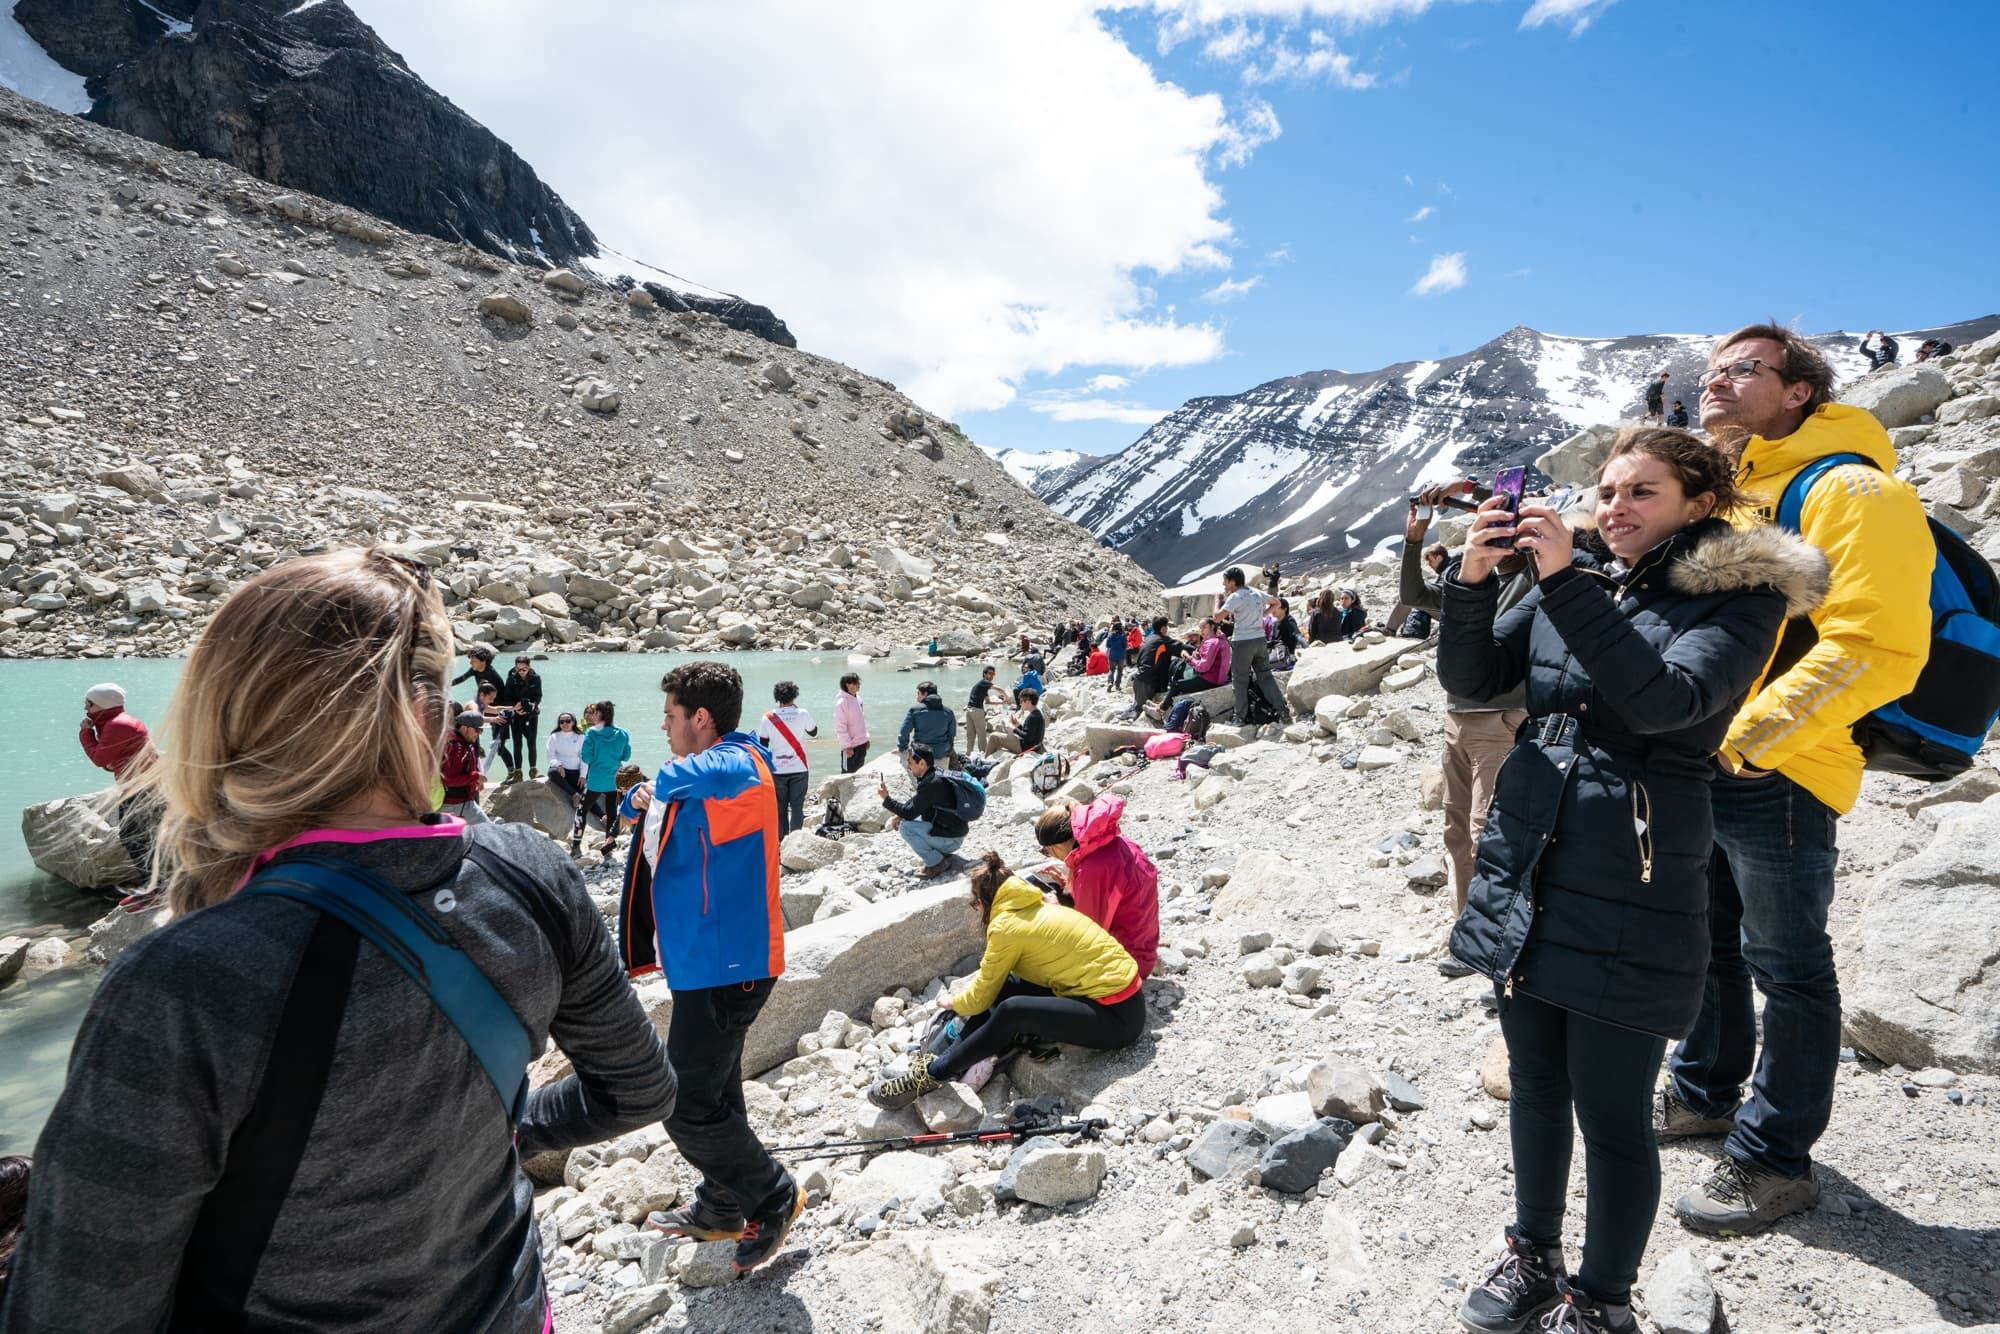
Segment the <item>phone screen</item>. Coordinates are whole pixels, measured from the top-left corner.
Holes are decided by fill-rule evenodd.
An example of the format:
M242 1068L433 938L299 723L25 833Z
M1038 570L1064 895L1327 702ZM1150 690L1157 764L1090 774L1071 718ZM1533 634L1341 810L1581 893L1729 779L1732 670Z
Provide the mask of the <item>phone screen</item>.
M1492 488L1493 494L1506 497L1509 512L1518 515L1522 500L1525 478L1525 466L1516 466L1503 469L1497 474ZM1514 544L1512 537L1494 540L1489 545L1510 550Z

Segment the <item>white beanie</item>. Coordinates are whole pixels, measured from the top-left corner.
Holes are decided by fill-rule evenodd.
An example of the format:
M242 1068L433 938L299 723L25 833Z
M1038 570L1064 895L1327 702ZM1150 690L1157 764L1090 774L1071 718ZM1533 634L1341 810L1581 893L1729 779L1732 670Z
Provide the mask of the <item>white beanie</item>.
M102 709L123 707L126 701L125 691L115 683L104 683L91 687L86 693L86 703L92 707Z

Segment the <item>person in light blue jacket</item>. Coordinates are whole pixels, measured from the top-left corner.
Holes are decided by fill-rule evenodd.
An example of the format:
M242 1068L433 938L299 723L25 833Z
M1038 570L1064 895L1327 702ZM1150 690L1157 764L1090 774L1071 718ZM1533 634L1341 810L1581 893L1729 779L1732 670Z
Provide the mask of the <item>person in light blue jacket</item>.
M599 847L607 855L615 848L619 828L617 774L619 767L630 759L632 753L629 733L615 725L615 704L608 699L586 706L585 721L588 728L582 742L583 794L572 833L571 852L577 855L588 818L594 810L603 818L606 837Z

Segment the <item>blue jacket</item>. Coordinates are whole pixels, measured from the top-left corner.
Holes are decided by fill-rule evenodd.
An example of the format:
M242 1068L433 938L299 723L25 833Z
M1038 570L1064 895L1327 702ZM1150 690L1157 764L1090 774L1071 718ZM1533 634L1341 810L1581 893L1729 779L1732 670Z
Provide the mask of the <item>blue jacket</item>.
M778 805L769 752L748 733L733 731L700 753L664 763L655 778L653 801L667 803L657 849L657 873L643 853L630 857L620 913L620 947L627 973L634 976L663 969L673 991L691 991L779 976L784 971L784 924L780 905ZM628 818L640 818L628 795L620 810ZM644 825L635 830L635 843L644 836Z
M616 791L616 772L632 755L629 735L624 729L608 725L587 730L582 741L580 762L586 768L585 785L587 791L600 793Z
M898 751L907 751L913 743L927 745L938 758L950 755L955 747L956 722L953 712L945 706L940 696L932 694L908 711L898 733Z

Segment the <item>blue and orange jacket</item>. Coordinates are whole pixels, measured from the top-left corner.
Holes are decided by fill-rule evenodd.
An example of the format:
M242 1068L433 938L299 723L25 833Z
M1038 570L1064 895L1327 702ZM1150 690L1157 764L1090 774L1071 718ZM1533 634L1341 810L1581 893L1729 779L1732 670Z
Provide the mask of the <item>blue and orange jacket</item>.
M656 855L657 871L636 845L644 835L644 822L635 827L635 851L630 858L620 912L620 950L629 976L662 969L674 991L689 991L780 976L784 969L784 924L780 905L778 805L769 752L747 733L733 731L700 753L664 763L654 780L654 801L666 803ZM628 795L620 814L638 820Z

